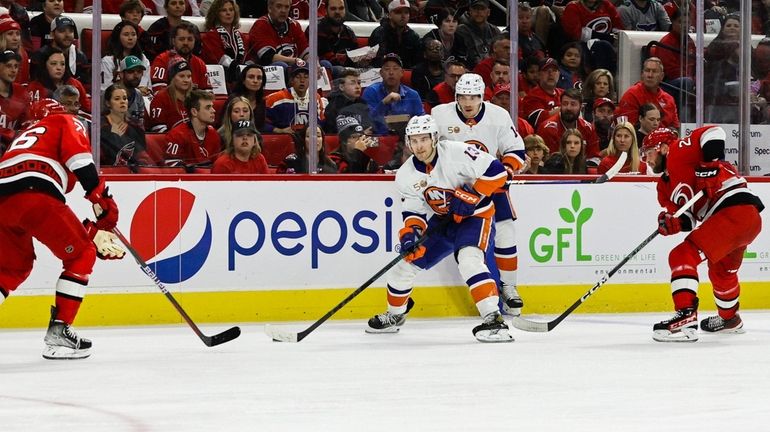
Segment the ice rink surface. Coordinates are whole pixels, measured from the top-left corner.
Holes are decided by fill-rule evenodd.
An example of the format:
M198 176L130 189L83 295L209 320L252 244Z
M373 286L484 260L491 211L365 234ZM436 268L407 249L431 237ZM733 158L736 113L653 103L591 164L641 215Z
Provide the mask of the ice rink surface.
M95 342L91 358L78 361L48 361L41 358L43 330L0 331L0 432L180 431L572 431L770 431L770 312L743 312L746 335L701 335L700 342L685 344L661 344L651 340L651 325L668 314L573 315L548 334L512 331L517 341L509 344L480 344L470 334L479 319L409 320L398 335L365 335L362 322L329 322L297 344L274 343L264 334L262 325L243 326L243 336L219 347L207 348L187 327L83 328L78 331ZM229 326L204 326L204 332L211 335ZM303 330L309 323L286 324L290 330Z

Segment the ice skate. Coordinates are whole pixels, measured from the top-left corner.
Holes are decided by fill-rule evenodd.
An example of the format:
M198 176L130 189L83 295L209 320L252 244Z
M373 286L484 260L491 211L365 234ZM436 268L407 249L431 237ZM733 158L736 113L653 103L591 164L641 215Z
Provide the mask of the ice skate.
M92 344L90 340L79 337L72 327L68 324L60 320L55 320L56 312L56 308L52 307L49 325L44 341L46 346L43 352L42 356L47 359L57 360L62 359L81 359L89 357Z
M657 323L653 326L653 340L660 342L694 342L698 340L697 327L698 329L697 312L697 299L693 307L677 310L675 315L671 318Z
M481 342L490 343L513 342L514 340L512 336L508 333L509 328L505 322L502 316L499 312L494 312L484 316L484 322L473 329L473 335Z
M503 300L503 313L512 316L521 316L521 309L524 304L515 286L508 286L503 284L501 287L501 296Z
M740 334L745 333L741 317L737 313L733 318L726 320L717 315L709 317L701 321L700 326L701 330L711 333L731 333Z
M407 303L407 311L403 314L395 314L388 311L370 318L368 322L368 326L365 330L366 333L376 334L381 333L397 333L406 320L406 316L414 305L414 302L410 296Z

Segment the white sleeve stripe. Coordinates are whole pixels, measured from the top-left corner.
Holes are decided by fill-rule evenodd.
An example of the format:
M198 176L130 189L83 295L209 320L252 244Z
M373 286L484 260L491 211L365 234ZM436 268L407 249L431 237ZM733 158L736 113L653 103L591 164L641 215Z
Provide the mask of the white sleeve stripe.
M730 301L726 301L720 300L721 299L715 297L715 302L718 307L722 309L729 309L737 305L738 303L738 298L735 299Z
M79 298L81 299L85 296L86 286L79 284L75 282L63 279L58 279L56 285L56 292L64 294L69 296Z
M72 171L82 168L90 164L94 164L93 156L89 153L80 153L73 156L65 162L65 165Z

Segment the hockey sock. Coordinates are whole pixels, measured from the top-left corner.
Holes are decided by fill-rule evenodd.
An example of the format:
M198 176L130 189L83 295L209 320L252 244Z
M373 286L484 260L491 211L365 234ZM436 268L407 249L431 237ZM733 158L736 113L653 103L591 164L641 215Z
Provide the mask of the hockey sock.
M406 313L408 299L412 291L413 281L420 269L420 268L411 263L401 260L387 275L387 295L388 309L391 313L398 314L402 314Z
M686 240L677 246L669 253L669 264L672 271L671 282L671 288L675 309L678 310L690 307L694 307L697 294L699 280L697 270L698 264L703 261L703 258L695 245Z
M495 226L496 231L495 236L495 246L494 250L495 260L500 273L500 278L502 283L507 286L516 286L517 282L517 273L518 265L517 250L515 234L515 225L513 220L504 220L506 221L497 222Z
M737 264L729 262L731 257L729 256L715 264L710 265L709 270L709 278L713 286L713 292L719 316L726 320L733 318L739 309L739 303L740 285L738 281L737 268L740 268L740 258ZM740 256L742 257L743 250L740 250Z
M469 288L470 292L479 312L482 317L498 310L498 305L499 299L497 293L497 286L488 269L484 262L484 255L481 249L474 247L464 247L457 254L459 272L464 279Z
M77 314L83 298L85 294L85 290L88 280L78 276L70 272L65 271L61 275L56 284L56 303L57 313L55 319L60 320L68 324L72 324Z

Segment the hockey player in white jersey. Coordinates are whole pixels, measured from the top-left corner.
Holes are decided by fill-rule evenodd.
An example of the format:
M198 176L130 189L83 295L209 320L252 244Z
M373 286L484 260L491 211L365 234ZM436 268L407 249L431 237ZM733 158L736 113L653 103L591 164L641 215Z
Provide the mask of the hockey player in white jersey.
M437 123L440 135L450 140L461 141L474 146L500 159L511 177L524 169L526 160L524 143L514 126L510 115L506 110L491 103L483 101L484 85L482 77L476 74L466 73L458 81L455 87L456 102L437 105L431 112ZM504 312L515 316L520 314L523 302L517 290L517 273L518 263L515 224L516 214L507 190L502 190L492 195L496 210L495 219L494 256L500 273L501 289Z
M410 253L387 273L387 311L369 319L366 333L396 333L404 322L413 302L410 298L414 279L421 270L429 269L450 254L454 254L461 274L484 322L473 329L474 336L481 342L513 342L498 307L497 286L486 265L485 258L493 229L494 205L490 195L504 186L507 176L505 169L497 159L462 142L438 140L438 127L430 114L411 118L405 130L405 144L413 154L396 173L396 185L402 197L404 227L399 231L401 251ZM427 233L428 237L422 244L417 245L418 240ZM444 218L453 218L447 224Z

